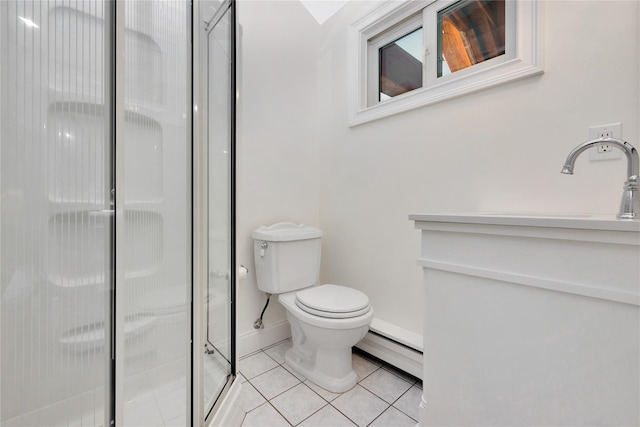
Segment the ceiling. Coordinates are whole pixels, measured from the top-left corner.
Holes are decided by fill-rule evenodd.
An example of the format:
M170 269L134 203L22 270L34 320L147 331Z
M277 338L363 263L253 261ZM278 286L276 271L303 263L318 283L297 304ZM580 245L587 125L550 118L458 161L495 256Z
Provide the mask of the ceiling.
M346 4L348 0L300 0L303 5L319 24L323 24L325 22L341 9Z

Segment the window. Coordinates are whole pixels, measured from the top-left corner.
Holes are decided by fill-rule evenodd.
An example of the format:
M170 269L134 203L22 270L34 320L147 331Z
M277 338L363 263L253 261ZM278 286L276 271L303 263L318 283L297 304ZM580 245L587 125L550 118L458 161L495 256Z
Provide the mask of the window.
M505 54L505 0L483 1L458 1L447 7L437 11L437 24L436 28L437 38L437 71L436 75L438 78Z
M427 43L436 47L434 53L428 57L426 72L429 84L433 86L451 80L501 64L516 57L516 10L518 3L514 1L496 0L441 0L435 2L424 10L425 21L434 23L428 34Z
M411 0L397 1L391 0L351 25L351 61L352 85L350 126L355 125L518 79L541 73L542 67L538 34L539 5L536 0L524 2L504 0L434 0L429 1Z
M421 14L412 17L393 28L368 41L368 76L369 80L368 95L369 105L385 101L394 97L423 87L423 76L424 38L422 26L422 17Z

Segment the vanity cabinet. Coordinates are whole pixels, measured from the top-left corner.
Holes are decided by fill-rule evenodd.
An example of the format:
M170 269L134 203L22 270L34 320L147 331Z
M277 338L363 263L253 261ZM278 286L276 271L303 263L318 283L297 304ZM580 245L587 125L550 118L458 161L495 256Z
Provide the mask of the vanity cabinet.
M423 393L419 416L420 426L475 425L508 426L543 425L640 425L640 222L618 220L611 216L461 215L416 214L409 217L421 232L421 253L417 263L424 269L424 351Z

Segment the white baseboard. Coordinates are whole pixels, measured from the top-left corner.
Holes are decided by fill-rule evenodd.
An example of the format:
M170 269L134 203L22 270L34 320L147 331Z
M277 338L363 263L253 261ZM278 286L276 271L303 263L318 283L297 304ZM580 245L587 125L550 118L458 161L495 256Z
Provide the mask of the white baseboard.
M241 398L241 393L242 385L238 376L234 381L220 405L218 410L211 419L207 421L207 426L215 426L240 427L244 419L246 412L244 407L244 403Z
M400 369L416 377L422 379L423 373L422 336L388 323L376 318L374 318L369 332L355 347L372 355L399 369Z
M263 329L253 330L239 334L237 338L237 351L238 357L243 357L243 356L254 352L288 338L291 337L291 333L289 324L287 320L282 321L272 325L268 325Z

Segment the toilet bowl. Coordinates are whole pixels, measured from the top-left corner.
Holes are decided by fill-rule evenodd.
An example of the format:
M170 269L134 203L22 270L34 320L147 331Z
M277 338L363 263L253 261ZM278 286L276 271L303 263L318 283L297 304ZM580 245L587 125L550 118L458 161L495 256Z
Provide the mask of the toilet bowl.
M287 318L291 326L293 347L285 354L285 362L295 370L326 390L339 393L352 388L358 381L357 375L352 367L351 348L366 335L373 317L373 310L368 303L368 299L362 294L367 301L366 307L355 309L352 313L343 310L335 312L313 308L310 310L321 311L321 315L308 312L296 297L303 291L281 294L278 299L287 311ZM309 289L313 290L324 290L327 295L336 295L336 303L343 290L350 291L356 290L329 284Z
M285 309L291 329L293 346L285 353L285 363L294 370L328 391L340 393L352 388L358 380L357 375L352 366L351 348L365 336L373 317L373 310L366 295L358 290L334 284L318 285L320 258L320 243L321 231L312 227L290 223L280 223L267 227L261 227L252 232L258 289L271 294L279 294L278 300Z

